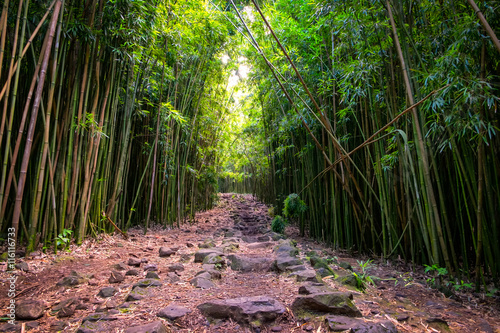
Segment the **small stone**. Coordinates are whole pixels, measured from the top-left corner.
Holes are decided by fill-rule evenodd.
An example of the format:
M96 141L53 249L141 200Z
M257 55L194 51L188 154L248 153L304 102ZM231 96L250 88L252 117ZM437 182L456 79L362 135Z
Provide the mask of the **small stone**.
M215 285L209 280L203 277L199 277L199 276L190 280L190 283L194 286L198 288L205 289L209 289L215 287Z
M16 269L21 270L27 272L29 271L29 267L27 263L25 262L21 262L15 265L15 267Z
M195 245L192 243L188 243L190 242L186 243L186 246L190 248L194 247Z
M109 283L119 283L123 281L124 281L124 274L120 272L116 271L112 271L111 274L110 278L108 279Z
M158 271L158 267L157 264L149 264L144 267L145 272L146 271Z
M116 288L112 287L104 287L106 288L102 288L98 294L98 296L105 298L111 297L115 295L117 291Z
M312 325L308 325L303 328L304 331L308 331L309 332L314 330L314 326Z
M400 314L402 315L397 315L396 318L396 320L401 321L405 321L409 319L409 315L405 314Z
M139 288L135 288L130 292L125 300L126 301L128 302L133 301L141 300L148 296L148 292L147 289Z
M191 310L184 307L173 304L172 304L167 307L159 311L157 315L159 317L166 318L172 320L174 320L192 312Z
M160 247L159 252L159 256L162 257L169 257L175 254L176 252L169 248L165 247Z
M148 271L148 273L146 275L146 279L159 279L159 277L157 273L152 271Z
M129 266L139 267L141 264L141 260L137 258L129 258L128 263Z
M85 282L85 279L77 273L74 270L70 275L63 278L57 283L57 286L75 286L81 284Z
M131 269L127 271L125 275L130 276L137 276L139 275L139 271L135 269Z
M56 331L55 332L64 330L68 325L68 323L64 321L57 321L53 323L52 323L50 327L52 332Z
M16 307L16 318L23 320L34 320L40 318L43 314L45 307L44 302L37 300L25 299L17 302Z
M169 277L170 283L174 283L180 281L180 280L179 276L175 273L174 272L171 272L167 273L167 275L168 279Z
M166 333L167 329L166 328L161 320L160 320L144 325L136 326L125 329L124 333Z
M280 326L274 326L270 328L271 332L280 332L282 331L282 327Z

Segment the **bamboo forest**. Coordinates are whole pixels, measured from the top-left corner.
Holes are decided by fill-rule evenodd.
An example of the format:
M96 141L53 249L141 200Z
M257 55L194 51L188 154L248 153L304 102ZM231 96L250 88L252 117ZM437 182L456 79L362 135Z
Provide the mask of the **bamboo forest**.
M408 271L422 266L437 279L444 270L447 278L497 298L500 285L500 110L500 1L494 0L149 0L3 0L0 28L0 159L0 245L25 249L25 253L64 253L71 243L73 250L119 231L124 236L138 229L137 238L156 230L174 233L185 228L203 231L201 214L249 199L261 204L269 228L281 235L287 227L298 232L295 236L334 251L383 260L410 263Z

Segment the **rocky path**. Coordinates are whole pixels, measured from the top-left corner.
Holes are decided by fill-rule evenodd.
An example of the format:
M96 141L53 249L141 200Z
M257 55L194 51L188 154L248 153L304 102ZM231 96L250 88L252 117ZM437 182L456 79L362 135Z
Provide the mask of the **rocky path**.
M223 194L217 208L196 215L197 223L170 230L152 229L145 235L139 230L131 230L127 241L121 235L105 236L99 240L90 240L80 247L72 247L71 251L56 256L34 253L18 261L25 271L19 272L16 325L0 324L0 331L59 332L124 332L128 333L179 332L343 332L500 332L498 304L491 302L479 303L481 299L458 295L452 300L429 288L408 273L400 272L395 267L380 263L371 267L369 273L375 284L364 291L357 289L362 270L356 259L332 251L316 243L298 237L286 238L269 230L271 221L266 206L255 201L250 196ZM7 305L6 273L2 273L3 284L0 289L0 305L4 311ZM295 235L291 227L287 234Z

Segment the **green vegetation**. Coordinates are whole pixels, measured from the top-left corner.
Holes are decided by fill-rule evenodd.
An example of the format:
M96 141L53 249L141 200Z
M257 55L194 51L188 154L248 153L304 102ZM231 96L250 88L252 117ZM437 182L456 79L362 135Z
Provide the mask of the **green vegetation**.
M50 247L57 238L65 248L71 235L79 245L85 237L113 231L112 220L122 231L139 224L146 231L152 222L174 227L193 220L195 212L215 206L218 192L251 193L298 223L301 233L339 248L380 254L384 258L400 257L418 264L444 268L458 281L475 279L476 289L500 282L500 195L499 159L500 43L492 28L500 26L497 0L460 2L453 0L274 1L270 2L135 0L68 0L34 1L4 0L0 22L0 153L2 165L0 179L0 235L13 226L19 244L27 244L28 252L40 246Z
M283 234L288 223L287 223L286 219L285 219L279 215L278 215L274 217L271 223L271 230L274 232L278 233Z

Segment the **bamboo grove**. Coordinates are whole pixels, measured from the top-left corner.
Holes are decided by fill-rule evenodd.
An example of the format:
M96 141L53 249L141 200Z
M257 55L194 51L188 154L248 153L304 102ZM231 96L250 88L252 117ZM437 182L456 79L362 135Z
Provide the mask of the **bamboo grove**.
M220 61L220 53L231 49L227 25L207 3L192 1L175 2L161 1L93 0L13 1L5 0L1 20L1 95L2 113L0 143L2 160L0 196L0 229L4 232L10 227L15 227L19 243L28 245L28 252L40 245L50 248L65 230L73 231L77 243L81 243L85 236L113 230L108 218L123 230L138 224L148 226L152 221L167 226L192 220L195 210L212 208L217 194L216 154L230 100L225 89L230 65Z
M500 87L499 1L447 0L277 0L273 1L65 0L40 1L4 0L0 22L0 104L2 108L0 131L1 176L0 183L0 233L14 226L19 244L27 244L29 252L39 246L52 247L59 234L70 229L79 245L86 236L114 230L109 220L125 230L136 224L148 228L153 223L171 226L194 221L194 212L214 206L218 191L251 192L280 211L287 196L296 192L309 206L299 221L300 232L339 248L445 267L454 274L476 279L476 286L500 281L500 180L498 110ZM235 86L229 83L243 61L250 67L249 77Z
M281 211L284 199L291 193L298 193L309 207L300 226L302 232L336 247L445 267L456 276L475 277L478 283L498 282L500 271L500 225L498 107L500 92L500 48L492 27L500 27L499 1L482 1L478 12L476 3L452 0L384 1L277 1L259 6L252 0L255 19L241 16L241 30L249 44L246 56L254 66L250 79L254 101L263 115L258 127L260 143L253 144L267 159L268 171L253 173L258 180L254 193Z

